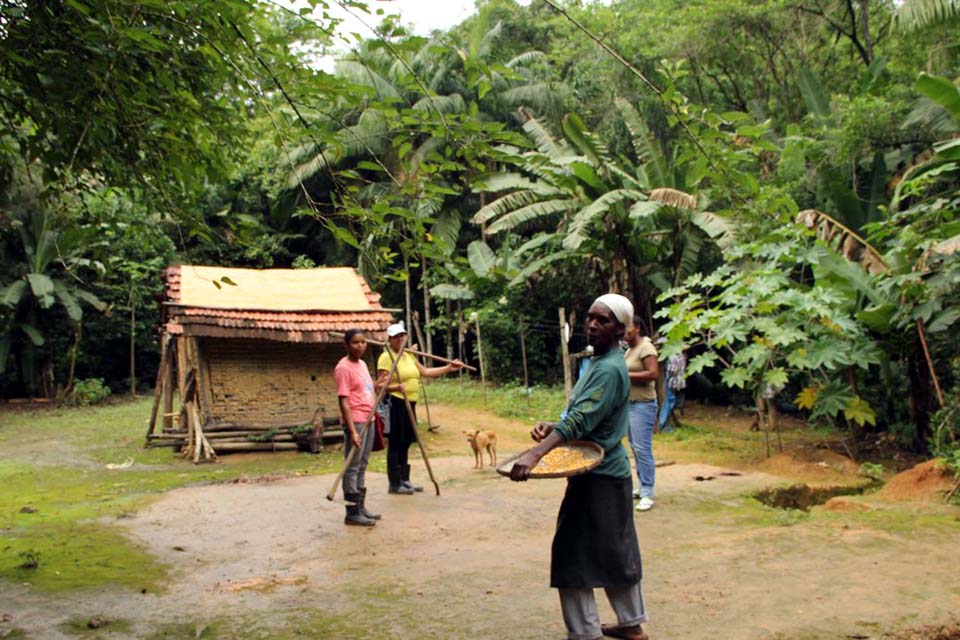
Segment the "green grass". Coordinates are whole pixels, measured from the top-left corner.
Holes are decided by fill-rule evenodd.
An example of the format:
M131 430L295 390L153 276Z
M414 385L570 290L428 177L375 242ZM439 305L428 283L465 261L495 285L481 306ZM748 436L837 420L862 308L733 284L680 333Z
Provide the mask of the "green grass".
M558 417L566 405L562 387L547 387L539 386L531 387L529 391L518 385L503 385L495 388L489 387L484 391L483 387L476 383L465 383L461 386L455 378L431 380L427 389L427 394L430 401L460 407L476 409L485 409L500 417L533 422L546 419L550 416Z
M125 536L115 521L137 511L170 489L191 485L273 474L309 474L337 472L343 460L339 452L310 455L268 454L236 456L221 464L193 465L170 449L143 449L145 423L150 411L149 399L95 407L0 413L0 448L6 455L0 466L0 578L30 584L33 589L50 592L113 585L136 589L161 590L168 570ZM127 469L108 470L104 464L121 462L130 458L136 463ZM36 568L21 568L27 560L36 560Z

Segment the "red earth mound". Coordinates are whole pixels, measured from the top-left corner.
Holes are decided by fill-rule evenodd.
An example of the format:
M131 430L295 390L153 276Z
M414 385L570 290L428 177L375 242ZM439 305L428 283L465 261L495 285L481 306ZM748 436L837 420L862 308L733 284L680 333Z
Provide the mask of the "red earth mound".
M936 460L928 460L891 478L878 493L879 497L891 501L929 502L942 500L945 492L950 489L952 483L949 473L943 468L936 465Z

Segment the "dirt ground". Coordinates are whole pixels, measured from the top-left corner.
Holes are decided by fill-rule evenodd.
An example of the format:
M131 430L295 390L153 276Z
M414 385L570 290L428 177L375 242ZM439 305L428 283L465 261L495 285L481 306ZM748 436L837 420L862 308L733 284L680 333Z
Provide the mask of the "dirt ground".
M412 496L387 495L384 475L368 474L368 505L384 515L381 524L370 529L344 527L342 503L324 499L334 476L309 476L180 488L121 524L139 541L172 569L172 583L161 594L111 590L48 596L17 587L0 591L1 611L16 611L17 625L31 638L69 638L62 621L95 617L123 622L89 637L248 638L470 638L560 639L565 636L555 591L548 588L550 540L565 481L544 479L515 485L488 468L476 471L465 442L461 453L430 458L442 492L435 497L420 464L415 466L415 480L426 485L426 492ZM816 506L810 515L767 509L747 497L758 490L790 483L788 478L759 471L725 469L701 464L679 463L658 468L656 507L636 516L644 567L643 591L650 618L647 629L653 639L769 639L878 638L936 625L956 625L960 616L960 510L938 507L933 525L923 519L928 512L858 497L868 511L835 511ZM524 427L480 412L460 413L434 406L434 420L443 425L492 427L501 433L500 459L527 446ZM611 612L598 591L603 621L611 620ZM836 464L830 473L849 473Z

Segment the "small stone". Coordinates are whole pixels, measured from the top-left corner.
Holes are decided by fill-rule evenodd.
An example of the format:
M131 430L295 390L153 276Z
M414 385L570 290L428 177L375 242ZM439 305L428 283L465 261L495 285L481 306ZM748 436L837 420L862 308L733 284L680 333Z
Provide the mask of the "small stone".
M38 512L38 509L30 505L25 505L20 509L20 513L27 514L33 514Z
M94 616L89 619L87 624L88 628L93 629L97 629L106 626L111 622L109 620L101 616Z

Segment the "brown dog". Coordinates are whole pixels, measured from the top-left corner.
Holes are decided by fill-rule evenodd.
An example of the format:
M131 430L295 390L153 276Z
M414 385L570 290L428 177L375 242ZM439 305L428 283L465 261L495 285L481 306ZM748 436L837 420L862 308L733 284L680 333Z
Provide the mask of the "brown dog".
M486 450L490 460L490 465L496 466L496 434L492 431L471 430L462 432L467 438L475 454L475 468L483 469L483 451Z

